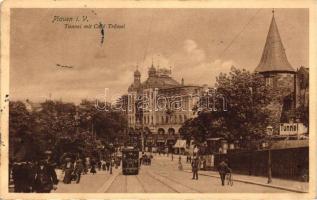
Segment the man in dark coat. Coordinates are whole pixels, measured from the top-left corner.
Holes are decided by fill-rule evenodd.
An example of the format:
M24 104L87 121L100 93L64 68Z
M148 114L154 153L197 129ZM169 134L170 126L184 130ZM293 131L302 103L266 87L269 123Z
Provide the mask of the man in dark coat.
M50 193L52 189L55 189L58 182L57 176L56 174L53 166L44 161L40 161L36 171L35 170L34 185L34 191L38 193Z
M226 164L225 160L222 160L219 164L217 168L220 175L222 186L224 186L225 178L225 177L227 173L231 173L231 169L229 168L227 162Z
M81 159L79 159L76 164L74 171L74 173L76 177L76 183L78 184L80 182L81 174L84 170L84 166Z
M70 184L72 180L73 176L72 178L74 167L74 165L70 158L66 158L66 163L64 165L63 170L65 173L63 181L66 184Z
M191 164L192 167L193 177L192 179L194 179L198 180L198 174L199 164L200 166L199 161L197 157L195 158L194 158Z
M14 163L12 171L12 176L14 184L14 192L21 193L27 193L31 192L32 183L31 170L31 166L26 162L17 162L15 163Z

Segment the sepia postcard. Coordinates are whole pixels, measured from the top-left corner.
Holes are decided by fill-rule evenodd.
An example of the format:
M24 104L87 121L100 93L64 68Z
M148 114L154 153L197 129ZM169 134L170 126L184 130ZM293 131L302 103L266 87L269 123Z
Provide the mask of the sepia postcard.
M312 199L316 198L316 100L316 18L316 1L246 1L121 1L55 0L49 1L7 0L1 3L1 154L0 199L278 199Z

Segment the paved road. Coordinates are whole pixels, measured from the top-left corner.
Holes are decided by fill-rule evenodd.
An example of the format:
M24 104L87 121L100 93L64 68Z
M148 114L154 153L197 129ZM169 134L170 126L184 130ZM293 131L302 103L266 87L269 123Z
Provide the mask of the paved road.
M251 192L255 193L272 192L287 192L287 191L256 185L238 182L234 182L234 186L221 186L219 178L200 176L198 180L192 180L192 174L190 173L178 170L177 165L178 161L177 157L174 157L174 161L171 161L171 157L155 156L151 166L142 166L139 175L130 175L126 176L121 174L121 169L115 169L112 175L103 171L98 172L94 175L89 174L82 176L81 183L77 184L73 183L68 185L62 183L58 185L58 189L54 192L83 192L81 193L89 192L112 193L194 193L223 192ZM186 169L190 166L184 165Z

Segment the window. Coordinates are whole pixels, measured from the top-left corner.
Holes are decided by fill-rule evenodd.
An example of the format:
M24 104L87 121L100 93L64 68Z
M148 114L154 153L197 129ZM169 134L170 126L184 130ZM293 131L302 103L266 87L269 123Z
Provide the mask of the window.
M273 86L273 77L267 77L265 78L266 84L266 86Z

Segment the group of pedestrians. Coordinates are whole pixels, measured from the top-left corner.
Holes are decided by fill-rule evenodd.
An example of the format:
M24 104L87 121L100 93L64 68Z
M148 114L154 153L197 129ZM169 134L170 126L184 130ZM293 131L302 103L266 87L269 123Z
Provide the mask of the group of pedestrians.
M217 167L218 173L219 173L222 186L226 185L225 184L225 181L226 175L231 175L232 171L231 167L230 169L228 162L229 163L227 159L223 159L218 165ZM198 173L200 166L200 159L196 156L195 155L191 162L192 172L193 175L192 179L194 180L198 180ZM188 161L188 156L187 159Z
M79 181L80 183L81 175L84 171L85 165L84 167L83 160L81 159L79 159L74 162L69 158L66 158L66 161L62 168L63 171L65 175L64 176L63 181L65 184L69 184L73 181L71 180L75 180L78 185Z
M57 190L57 185L60 179L64 184L71 184L72 182L79 183L82 175L90 173L92 174L96 174L98 170L108 171L111 175L113 166L117 169L120 164L121 160L116 157L110 157L107 159L96 160L96 159L89 160L89 158L83 159L73 159L70 157L63 158L60 162L61 164L57 166L57 164L51 161L51 156L49 153L46 158L35 161L25 161L15 162L10 165L9 171L10 177L14 186L14 192L19 193L28 193L32 192L41 193L49 193L53 190Z
M141 157L140 158L140 165L151 165L151 164L153 157L152 155L148 155L143 152Z
M14 188L14 192L21 193L31 193L29 192L45 193L52 192L50 191L57 188L58 181L55 170L55 166L47 160L38 160L40 161L32 162L28 161L18 162L13 163L11 174L13 180Z

